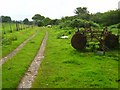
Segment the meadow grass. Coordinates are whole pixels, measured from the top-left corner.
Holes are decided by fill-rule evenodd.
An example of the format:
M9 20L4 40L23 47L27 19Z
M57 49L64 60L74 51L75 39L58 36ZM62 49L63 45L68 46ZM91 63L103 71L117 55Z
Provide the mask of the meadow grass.
M59 39L56 37L60 34L58 33L66 32L66 30L59 30L52 28L54 29L49 30L49 35L45 52L45 57L43 60L39 69L38 74L32 86L32 88L118 88L118 82L115 81L118 80L118 61L119 63L118 56L118 50L114 50L112 51L106 52L106 55L102 56L96 55L96 53L90 51L86 51L80 52L76 50L72 47L70 42L72 34L69 38L70 39Z
M5 63L2 66L2 88L16 88L18 85L21 79L24 75L29 66L36 55L38 50L39 50L40 45L44 37L45 33L46 30L42 28L37 28L38 32L38 34L25 45L15 56L10 59Z
M36 28L31 28L24 30L23 30L16 32L6 34L2 36L4 40L1 42L3 43L2 46L2 57L6 56L8 54L16 48L25 40L35 33L37 28L35 27Z

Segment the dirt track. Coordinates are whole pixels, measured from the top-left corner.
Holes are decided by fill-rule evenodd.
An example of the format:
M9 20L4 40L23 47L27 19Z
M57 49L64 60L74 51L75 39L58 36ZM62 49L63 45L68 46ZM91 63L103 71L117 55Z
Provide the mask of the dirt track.
M17 90L25 90L23 89L27 88L27 90L31 88L33 82L35 77L36 77L38 70L40 66L40 64L42 60L44 57L44 53L46 45L46 43L48 36L48 32L46 32L46 34L43 40L39 50L36 56L32 62L30 66L24 76L21 80L17 88Z

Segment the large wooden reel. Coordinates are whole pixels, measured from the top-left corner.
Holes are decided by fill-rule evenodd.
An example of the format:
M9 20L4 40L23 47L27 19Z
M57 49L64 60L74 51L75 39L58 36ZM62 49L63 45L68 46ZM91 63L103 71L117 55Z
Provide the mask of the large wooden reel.
M80 33L81 32L76 32L73 36L71 40L71 44L75 49L80 51L81 50L85 49L87 40L85 35Z

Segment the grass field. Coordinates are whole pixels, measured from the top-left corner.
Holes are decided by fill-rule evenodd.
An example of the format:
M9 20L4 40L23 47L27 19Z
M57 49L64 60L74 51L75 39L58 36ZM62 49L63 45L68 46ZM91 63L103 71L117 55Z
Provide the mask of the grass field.
M49 30L49 35L46 49L45 53L45 57L42 62L40 67L39 70L37 77L36 76L35 81L33 84L32 88L118 88L118 82L115 80L118 80L118 65L119 59L118 61L119 56L118 54L118 50L108 51L105 56L100 56L95 53L90 51L80 52L77 51L73 48L72 47L70 42L71 38L72 35L69 35L69 39L58 39L58 37L61 33L65 32L66 33L69 31L65 30L59 30L56 28L51 28L53 29Z
M40 27L33 27L35 28L30 28L26 30L22 30L11 33L8 33L4 34L4 38L9 41L5 41L2 45L2 53L3 57L12 51L20 44L30 36L36 32L38 30L38 34L25 45L17 54L2 65L2 88L15 88L18 86L19 82L24 75L29 66L37 53L41 43L45 34L45 31L48 30L49 36L48 34L48 38L47 45L45 51L45 57L42 62L38 72L38 74L32 86L32 88L117 88L118 84L117 80L120 79L119 77L118 79L118 65L119 59L118 61L119 55L119 50L108 51L105 55L98 55L94 52L91 52L91 50L81 51L83 52L77 51L71 46L71 38L76 30L70 29L64 30L57 27L47 28L43 27L39 28ZM60 39L61 35L66 35L70 37L67 39ZM113 28L114 32L115 33L117 33L117 30Z
M25 40L36 32L36 28L32 29L34 28L29 28L29 29L18 31L11 33L9 33L2 35L2 57L6 56L8 54L16 48Z
M37 28L38 34L25 45L13 58L9 59L6 63L2 65L2 87L5 88L16 88L19 83L19 82L25 73L25 72L28 68L35 56L36 55L42 41L45 34L46 29L41 28Z

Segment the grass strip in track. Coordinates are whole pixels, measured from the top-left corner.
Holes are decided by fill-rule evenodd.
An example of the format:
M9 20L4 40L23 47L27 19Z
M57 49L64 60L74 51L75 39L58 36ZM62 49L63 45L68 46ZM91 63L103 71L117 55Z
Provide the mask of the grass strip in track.
M4 57L11 52L16 48L24 41L29 37L36 32L36 28L30 28L27 30L23 30L12 33L7 34L3 35L5 38L9 38L14 37L12 38L16 37L18 39L14 41L13 40L11 44L6 45L2 45L2 57L0 57L0 58Z
M106 52L106 55L104 56L99 56L92 52L79 52L77 51L73 48L72 47L70 43L71 38L67 39L57 39L57 37L58 33L62 32L62 30L52 29L54 30L49 30L49 35L45 52L45 57L42 62L37 75L33 84L32 88L118 88L118 82L115 81L118 80L118 61L119 63L118 56L118 51Z
M40 30L38 30L38 34L25 45L16 55L17 56L15 56L6 62L2 67L2 83L3 81L2 86L4 88L16 88L18 86L19 82L24 75L29 66L36 55L38 50L39 50L40 45L45 34L45 30L41 28L37 28Z

